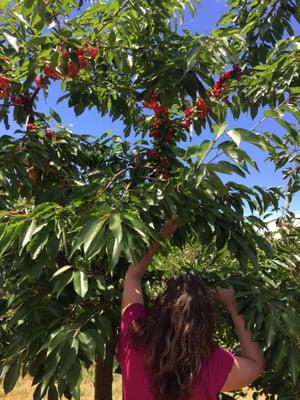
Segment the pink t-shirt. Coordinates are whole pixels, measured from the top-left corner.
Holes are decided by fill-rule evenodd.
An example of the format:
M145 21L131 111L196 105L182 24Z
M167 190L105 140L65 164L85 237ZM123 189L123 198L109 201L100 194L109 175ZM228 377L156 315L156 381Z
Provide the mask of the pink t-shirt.
M148 314L143 304L137 303L130 305L123 314L120 323L120 334L117 353L117 358L120 364L122 372L122 386L123 400L153 400L154 398L151 391L147 374L144 364L145 351L141 350L135 350L127 334L129 324L135 319L144 317ZM218 347L212 351L207 363L203 367L201 375L195 385L195 389L190 400L216 400L217 396L224 384L233 364L234 357L232 353L220 347Z

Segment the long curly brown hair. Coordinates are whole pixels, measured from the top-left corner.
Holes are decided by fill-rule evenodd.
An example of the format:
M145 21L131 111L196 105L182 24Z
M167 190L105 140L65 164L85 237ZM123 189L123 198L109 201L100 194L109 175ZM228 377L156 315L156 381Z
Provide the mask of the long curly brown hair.
M168 280L165 291L156 299L147 316L136 320L131 325L129 331L134 345L137 349L141 346L147 348L149 356L146 362L146 368L149 373L150 381L155 400L181 400L191 395L195 378L199 376L202 366L208 358L215 345L213 339L215 328L215 318L209 290L200 277L195 274L189 273Z

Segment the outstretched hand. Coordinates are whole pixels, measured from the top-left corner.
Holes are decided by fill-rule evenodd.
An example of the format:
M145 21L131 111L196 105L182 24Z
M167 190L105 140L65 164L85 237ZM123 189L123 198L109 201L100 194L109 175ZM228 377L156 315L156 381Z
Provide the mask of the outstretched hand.
M171 219L165 221L165 222L160 232L160 233L163 237L167 237L171 235L177 230L178 226L176 225L176 221L178 217L176 214L174 214Z
M210 289L211 294L215 295L216 300L223 304L226 309L228 310L235 309L236 307L236 303L235 292L233 288L225 288L217 287L213 289Z

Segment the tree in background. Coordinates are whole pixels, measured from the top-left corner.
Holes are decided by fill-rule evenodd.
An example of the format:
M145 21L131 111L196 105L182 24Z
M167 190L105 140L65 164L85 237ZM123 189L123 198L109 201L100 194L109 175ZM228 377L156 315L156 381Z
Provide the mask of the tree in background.
M228 11L212 34L205 36L176 30L186 5L195 12L195 6L190 1L116 1L91 3L19 0L11 8L9 0L1 0L0 5L1 40L0 57L0 118L8 131L12 118L21 128L0 137L0 219L1 295L0 366L5 393L12 391L20 374L30 374L36 387L34 399L79 398L83 366L88 368L96 361L95 400L111 400L113 361L119 316L119 303L122 281L128 264L140 257L151 239L162 240L158 233L165 219L175 212L179 215L180 229L165 247L181 247L197 239L203 252L220 258L224 251L229 262L224 272L220 263L216 274L235 284L240 299L258 339L265 343L269 359L278 361L256 387L271 394L269 398L294 399L299 387L299 328L297 313L298 286L292 284L290 263L276 255L278 243L269 242L263 233L265 213L279 210L279 199L286 197L286 217L292 197L299 189L299 61L299 38L294 36L291 19L299 19L296 1L228 1ZM50 109L48 114L39 111L39 97L46 96L53 81L62 83L57 102L67 101L77 115L94 107L102 114L123 121L124 136L104 134L95 140L86 135L75 135L63 126L62 119L56 110ZM287 179L287 189L254 187L221 180L220 174L247 176L251 167L258 169L254 157L239 146L246 141L262 150ZM264 115L252 130L228 127L228 116L238 117L250 111L253 120L263 108ZM286 133L260 131L259 127L266 118L273 118ZM272 321L269 310L283 309L287 314ZM232 336L224 324L224 344L232 344ZM186 146L182 143L195 134L199 144ZM292 359L287 368L283 361L286 350ZM257 291L244 286L247 280L256 284ZM284 248L289 255L292 245L289 241ZM277 378L286 377L279 387ZM155 268L151 273L152 279L158 274Z

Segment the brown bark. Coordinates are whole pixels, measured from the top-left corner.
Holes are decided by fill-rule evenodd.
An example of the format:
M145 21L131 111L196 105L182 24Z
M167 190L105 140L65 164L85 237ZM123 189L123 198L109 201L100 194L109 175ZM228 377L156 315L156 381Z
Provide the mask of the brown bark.
M96 363L95 370L95 379L94 383L95 391L94 400L112 400L112 390L113 376L113 372L114 352L116 343L115 338L112 337L109 343L108 343L106 356L104 360L98 359Z
M95 371L95 380L94 384L95 388L95 393L94 400L112 400L112 392L113 370L113 360L99 360L96 362Z

